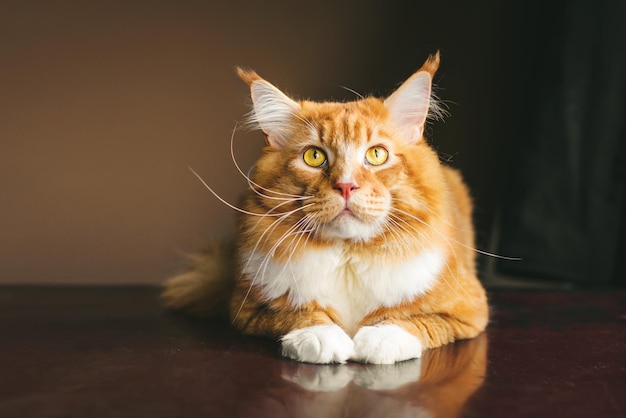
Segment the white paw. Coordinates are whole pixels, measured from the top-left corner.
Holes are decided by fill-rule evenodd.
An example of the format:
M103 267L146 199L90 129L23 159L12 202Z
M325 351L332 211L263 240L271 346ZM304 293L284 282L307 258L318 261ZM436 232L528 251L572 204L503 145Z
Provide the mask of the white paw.
M381 325L361 327L354 337L354 355L351 359L362 362L380 364L392 364L397 362L420 357L422 352L422 345L419 339L398 325L390 324L385 324Z
M336 324L329 325L317 325L295 330L290 332L282 337L282 355L303 362L323 364L334 363L345 363L354 353L354 343L346 333Z

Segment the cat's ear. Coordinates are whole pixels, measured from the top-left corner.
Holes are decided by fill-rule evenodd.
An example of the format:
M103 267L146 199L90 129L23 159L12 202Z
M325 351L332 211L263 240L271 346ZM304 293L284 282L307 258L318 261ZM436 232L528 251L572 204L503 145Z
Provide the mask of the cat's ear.
M429 108L432 108L431 97L432 79L439 65L439 51L435 55L431 55L419 70L409 78L393 93L384 102L389 112L392 122L404 140L410 143L415 143L422 139L425 123L429 113Z
M260 128L265 134L268 145L279 149L287 143L292 133L293 119L296 112L300 109L300 105L282 92L270 83L263 79L254 71L237 68L237 72L241 79L249 85L253 104L253 108L249 115L249 123Z

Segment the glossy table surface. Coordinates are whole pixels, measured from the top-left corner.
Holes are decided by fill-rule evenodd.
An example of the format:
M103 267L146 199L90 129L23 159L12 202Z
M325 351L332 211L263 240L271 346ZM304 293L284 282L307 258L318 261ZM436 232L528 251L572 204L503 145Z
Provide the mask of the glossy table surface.
M0 417L301 417L626 417L626 292L550 292L501 290L491 292L492 320L487 332L478 338L426 352L422 359L386 366L355 364L318 366L281 359L277 342L242 336L233 331L225 321L192 319L161 310L155 287L0 287Z

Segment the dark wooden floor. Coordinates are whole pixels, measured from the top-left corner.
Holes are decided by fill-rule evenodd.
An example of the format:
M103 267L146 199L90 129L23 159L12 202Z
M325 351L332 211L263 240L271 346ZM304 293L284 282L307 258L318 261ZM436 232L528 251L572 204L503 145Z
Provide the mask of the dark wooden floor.
M492 321L487 332L478 338L426 352L423 358L390 366L353 364L325 366L302 364L280 358L276 342L237 335L225 322L191 319L160 310L155 287L86 288L0 287L0 417L245 417L604 417L626 417L626 292L579 292L491 291Z

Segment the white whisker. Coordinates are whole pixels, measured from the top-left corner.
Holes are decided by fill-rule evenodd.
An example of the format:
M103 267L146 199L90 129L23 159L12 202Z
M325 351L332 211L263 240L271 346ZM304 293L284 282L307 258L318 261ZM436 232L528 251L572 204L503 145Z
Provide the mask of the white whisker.
M299 120L305 123L311 130L316 131L317 129L313 123L307 119L299 115L295 114L292 115L297 118Z
M431 225L418 217L407 212L401 210L395 207L394 210L405 215L412 219L416 220L422 224L428 227L433 231L437 233L441 237L442 237L450 249L454 258L455 264L458 265L459 263L458 258L455 247L450 243L450 238L443 234ZM401 217L394 215L397 219L401 221L420 235L420 239L426 240L428 242L432 245L432 241L424 234L422 233L416 228ZM449 267L450 273L452 273Z
M344 86L339 86L342 88L352 93L359 98L363 100L366 98L361 94L354 90L348 87Z
M261 282L265 282L265 275L270 259L274 257L277 249L285 240L296 235L307 235L312 231L307 228L309 217L305 216L288 228L266 253L263 259L259 265L251 280L247 291L238 310L234 316L233 320L237 318L243 307L252 289L259 278L259 274ZM286 219L288 215L285 215L272 223L263 233L261 238L257 241L243 270L244 272L256 253L259 244L262 240L264 235L268 233L270 230L274 230L280 223ZM295 251L295 249L293 249L288 259L290 259ZM286 262L284 270L289 263ZM298 238L298 242L302 238ZM305 226L301 229L299 228Z
M265 229L255 244L254 248L252 250L251 255L245 265L243 270L246 270L248 266L251 261L252 257L256 252L259 246L267 234L276 229L280 223L281 223L290 216L294 213L301 208L296 209L298 210L291 211L286 213L282 216L277 219ZM257 227L258 225L262 218L257 222Z
M392 216L399 221L400 221L409 227L414 231L420 236L420 243L423 249L427 248L421 241L422 240L426 241L428 244L433 245L432 241L426 236L409 223L404 219L394 214L389 214ZM452 280L457 280L457 278L449 263L445 263L446 269L450 275ZM458 260L456 252L454 248L447 239L446 244L450 247L456 263L458 264ZM445 275L441 277L444 279L447 286L453 291L455 290L455 287L445 279ZM397 222L395 223L400 227L406 232L410 234L411 232L406 228L402 226ZM471 297L467 291L463 288L460 289L469 297ZM418 219L408 214L406 215ZM393 210L398 210L397 208Z
M241 213L253 216L266 217L281 216L285 214L283 213L272 214L268 213L257 213L248 211L238 207L228 202L220 196L203 180L201 176L197 173L190 167L188 167L189 169L200 181L215 197L228 207ZM314 204L310 204L304 205L293 211L301 210Z
M236 160L234 152L234 139L235 133L237 129L237 124L233 129L231 135L230 144L230 148L231 158L234 165L238 171L246 180L251 189L262 196L272 199L283 199L281 198L268 196L262 194L250 185L253 185L265 191L278 195L287 196L288 198L301 199L305 199L313 196L303 196L285 193L272 190L264 187L256 183L250 178L249 173L247 176L240 167Z
M484 255L504 260L511 261L521 261L522 259L518 257L512 257L504 256L484 251L468 245L451 237L445 235L439 231L431 225L415 216L407 212L397 208L394 208L394 210L407 216L430 228L444 239L449 240L454 242L462 247L469 249L478 253Z
M295 232L293 231L298 229L299 225L303 218L302 218L288 229L274 244L271 248L266 254L264 258L256 272L251 283L251 287L253 286L259 274L262 269L261 280L263 283L265 280L265 275L270 259L274 257L277 249L286 239L298 233L303 233L299 231Z
M473 228L462 228L456 225L444 218L441 214L429 207L427 209L429 215L437 217L441 222L461 232L469 232L473 233ZM397 197L393 197L392 200L404 203L409 206L411 206L411 202L405 200Z

